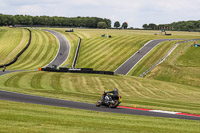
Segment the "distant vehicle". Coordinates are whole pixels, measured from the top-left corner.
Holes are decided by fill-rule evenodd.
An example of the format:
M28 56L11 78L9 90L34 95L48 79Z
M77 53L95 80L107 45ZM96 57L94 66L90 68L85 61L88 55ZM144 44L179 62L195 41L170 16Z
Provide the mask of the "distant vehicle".
M68 30L65 30L65 32L74 32L74 30L72 29Z

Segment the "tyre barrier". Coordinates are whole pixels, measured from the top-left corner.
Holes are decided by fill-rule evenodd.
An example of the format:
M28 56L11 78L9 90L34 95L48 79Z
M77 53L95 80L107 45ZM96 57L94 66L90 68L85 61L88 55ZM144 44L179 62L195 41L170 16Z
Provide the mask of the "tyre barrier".
M57 69L55 68L47 67L45 68L40 68L38 69L42 71L55 72L59 72L74 73L82 73L97 74L101 74L110 75L114 75L114 72L108 71L94 71L93 68L61 68Z
M11 62L8 63L3 65L0 65L0 68L3 68L4 66L9 66L15 63L18 59L25 51L28 48L31 42L31 37L32 37L31 30L30 29L27 29L29 31L30 34L29 34L29 40L28 43L23 50L23 48L21 52L17 54L17 56ZM25 28L26 29L26 28Z

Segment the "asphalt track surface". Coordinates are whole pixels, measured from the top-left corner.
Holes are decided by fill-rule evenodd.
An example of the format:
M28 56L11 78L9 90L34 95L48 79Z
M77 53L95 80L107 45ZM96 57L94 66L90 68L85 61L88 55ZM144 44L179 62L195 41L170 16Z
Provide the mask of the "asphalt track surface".
M69 55L70 49L70 45L66 38L61 34L55 31L51 30L49 30L45 29L45 31L52 33L58 40L60 44L59 46L59 50L56 57L55 58L51 63L46 66L47 67L52 67L52 65L60 66L61 65L66 61Z
M141 110L127 109L119 108L113 109L105 107L96 107L95 104L82 103L78 102L69 101L65 100L55 99L44 97L30 95L24 94L16 93L5 91L0 90L0 99L2 100L6 100L11 101L28 103L45 105L54 106L71 108L87 110L104 112L115 113L125 114L134 115L150 116L154 117L158 117L175 118L181 119L196 120L200 120L200 117L188 116L181 115L169 114L153 112L145 111Z
M126 75L130 72L128 71L131 71L134 66L137 65L138 62L156 46L162 42L172 40L179 40L177 39L159 39L157 40L153 40L147 43L137 52L126 61L118 68L115 70L115 74L119 74Z

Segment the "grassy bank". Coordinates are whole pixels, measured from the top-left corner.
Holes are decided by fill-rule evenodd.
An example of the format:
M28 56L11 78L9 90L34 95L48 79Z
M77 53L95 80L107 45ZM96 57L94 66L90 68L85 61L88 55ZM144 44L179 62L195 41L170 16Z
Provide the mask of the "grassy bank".
M174 42L169 42L165 42L158 46L144 58L128 76L114 75L116 76L84 74L58 73L31 71L11 73L6 75L0 76L0 89L16 92L69 100L90 103L95 103L100 97L104 90L108 91L117 87L123 100L121 105L128 106L133 106L135 103L138 108L143 108L165 110L189 113L200 114L200 89L199 91L200 83L199 78L200 73L199 58L199 49L192 47L190 43L182 44L171 54L167 60L154 69L146 78L138 78L131 75L137 75L156 62L173 46ZM10 102L6 101L0 101L0 132L107 132L168 132L199 132L199 122L195 121L137 116L106 113L55 107ZM170 37L161 35L155 36L154 33L158 31L140 31L118 30L107 30L75 29L75 33L65 33L63 29L54 29L67 37L71 44L71 50L69 58L64 65L72 63L79 35L83 40L81 47L77 67L92 67L99 70L114 70L140 48L149 40L164 38L198 38L199 33L183 32L172 32L173 36ZM18 61L7 69L36 69L49 63L56 55L58 48L58 43L55 37L50 33L32 28L33 38L31 45ZM102 38L100 34L108 34L112 35L112 38Z
M128 74L128 75L135 76L139 76L153 65L156 63L166 55L170 49L174 46L177 41L165 41L167 42L163 42L158 45L153 49L132 69Z
M16 73L8 74L0 77L0 87L2 90L6 90L19 92L38 95L57 98L76 101L86 102L91 103L95 103L100 97L104 90L108 91L114 89L116 86L119 90L121 96L122 94L123 100L122 105L131 106L135 104L139 107L144 108L166 110L200 114L200 110L199 97L200 93L199 88L177 84L146 79L129 76L111 76L103 75L81 74L58 73L40 72L18 72Z
M165 81L169 82L173 82L181 84L190 85L198 87L200 87L200 61L199 57L200 55L200 51L198 47L196 49L193 45L194 42L190 42L188 43L180 44L171 55L167 58L165 62L164 62L158 66L150 73L145 77L148 78Z
M60 28L58 29L51 29L57 31L61 33L67 37L72 47L69 58L65 64L70 64L69 67L71 67L76 49L78 41L78 38L81 37L82 39L81 48L80 46L80 51L77 63L77 67L82 67L93 68L97 70L106 70L113 71L117 68L132 55L140 49L144 44L150 40L156 39L177 38L196 38L200 35L196 33L182 32L169 32L173 34L171 35L173 36L166 36L158 34L159 35L155 36L154 33L159 33L159 31L146 31L124 30L112 30L90 29L74 29L74 32L65 32L66 29ZM167 43L163 43L164 47L162 47L162 52L165 53L171 46L171 44ZM102 38L101 35L103 34L107 35L112 35L112 38L108 38L106 37ZM132 74L132 71L130 75L138 75L137 72ZM154 61L156 61L155 58Z
M7 63L13 60L16 56L26 45L28 41L29 37L29 33L26 29L18 28L9 28L3 27L5 28L1 28L0 35L0 65L6 64Z
M58 133L71 132L80 132L85 133L94 132L96 133L101 132L111 132L109 133L116 132L136 132L147 133L145 132L152 133L161 133L159 132L166 133L174 132L189 133L196 133L200 132L199 125L200 127L200 123L196 121L184 120L175 119L159 118L141 116L127 115L90 111L65 108L47 106L30 104L10 102L0 100L0 108L1 106L0 115L0 132L7 133L11 133L9 132L15 133L28 132L32 133L39 132Z
M38 69L39 67L43 67L51 62L55 57L57 53L59 45L57 40L51 33L36 29L31 29L32 33L32 38L31 43L29 47L20 57L17 62L7 68L8 69L15 69L19 70L30 69Z

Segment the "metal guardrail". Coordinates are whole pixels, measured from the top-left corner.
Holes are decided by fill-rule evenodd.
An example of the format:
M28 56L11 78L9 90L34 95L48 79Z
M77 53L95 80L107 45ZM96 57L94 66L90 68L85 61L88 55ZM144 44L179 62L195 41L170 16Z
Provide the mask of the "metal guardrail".
M143 73L139 76L142 77L143 77L158 65L164 61L175 49L179 44L187 42L196 41L200 40L200 39L191 39L193 40L189 40L178 42L173 46L174 47L169 50L169 51L163 58L153 65Z

